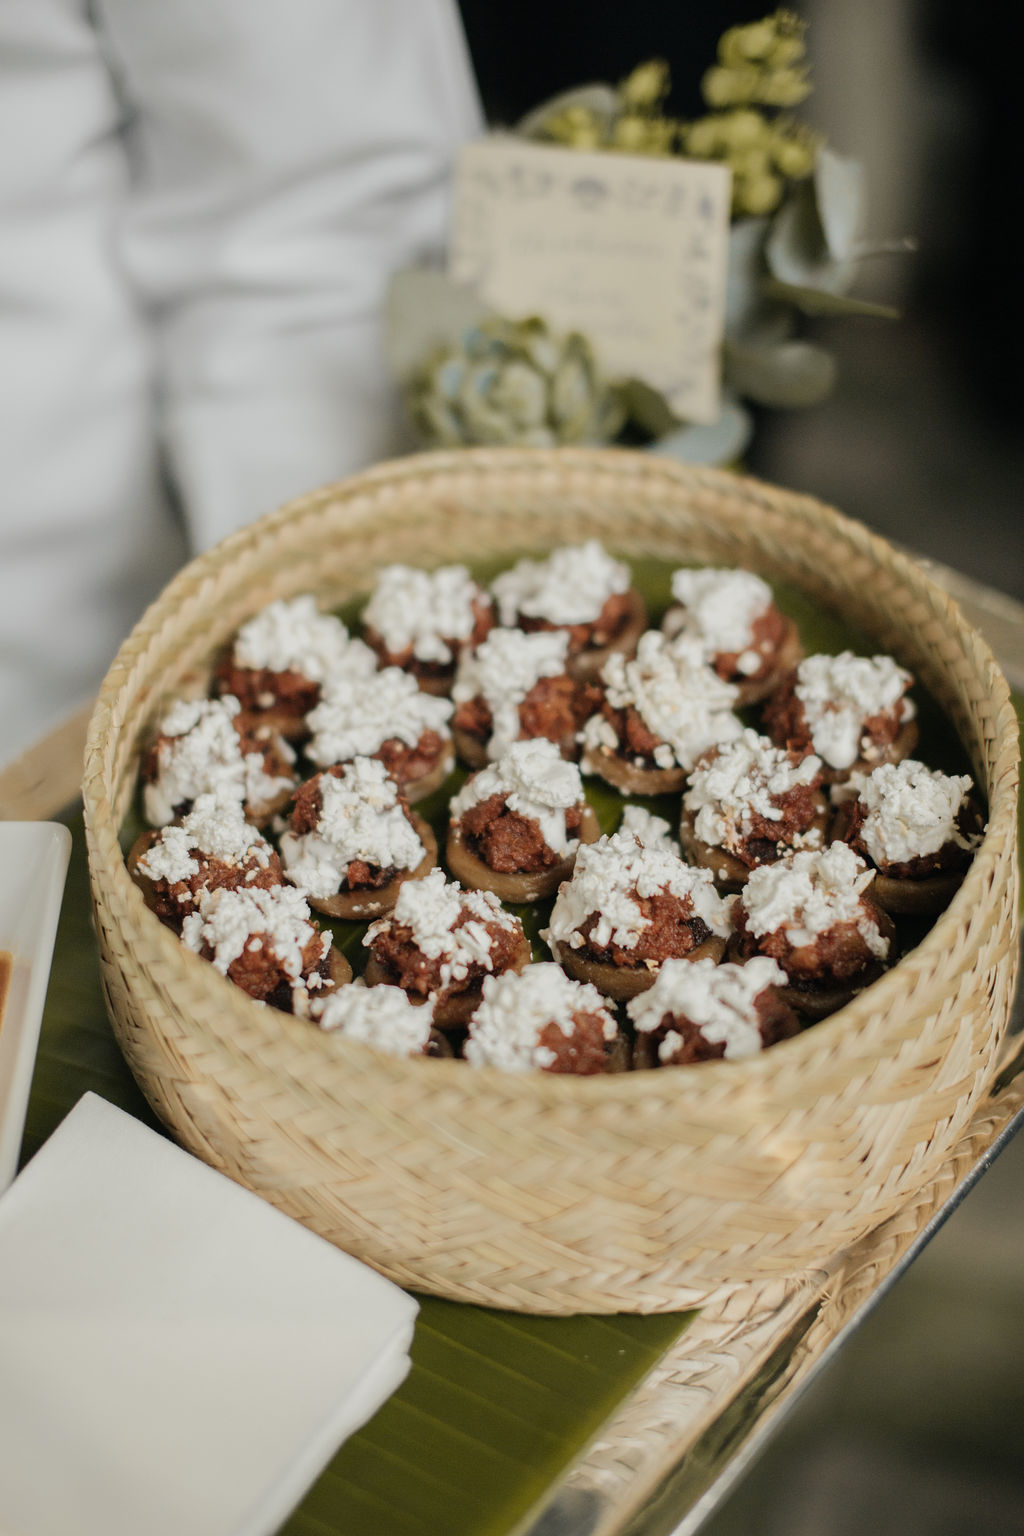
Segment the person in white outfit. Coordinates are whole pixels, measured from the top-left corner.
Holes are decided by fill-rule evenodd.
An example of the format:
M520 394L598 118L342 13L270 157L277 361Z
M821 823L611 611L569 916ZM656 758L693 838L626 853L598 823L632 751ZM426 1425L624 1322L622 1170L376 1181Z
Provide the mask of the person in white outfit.
M16 0L0 0L0 763L7 761L93 691L132 623L181 561L290 497L363 466L402 447L400 413L382 347L382 305L390 275L403 265L441 255L446 237L451 163L458 145L482 131L480 109L455 0Z

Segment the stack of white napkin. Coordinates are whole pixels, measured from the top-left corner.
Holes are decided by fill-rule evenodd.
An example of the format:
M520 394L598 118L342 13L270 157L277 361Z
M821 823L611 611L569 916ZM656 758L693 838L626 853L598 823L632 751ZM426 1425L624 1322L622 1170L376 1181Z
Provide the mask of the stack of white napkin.
M258 1536L275 1531L345 1438L369 1418L406 1376L417 1303L395 1286L102 1099L87 1093L0 1200L0 1527L25 1536Z

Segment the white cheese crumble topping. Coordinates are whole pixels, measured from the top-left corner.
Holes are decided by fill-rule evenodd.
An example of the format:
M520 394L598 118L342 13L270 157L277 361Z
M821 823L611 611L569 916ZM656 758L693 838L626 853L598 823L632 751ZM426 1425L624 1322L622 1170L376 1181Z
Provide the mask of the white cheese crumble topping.
M786 751L749 728L733 741L722 745L709 760L698 764L691 772L689 785L683 797L684 807L693 814L695 835L706 844L735 850L753 830L753 819L756 814L770 821L781 821L783 813L772 801L772 796L783 796L797 786L810 784L821 771L821 760L812 754L794 764Z
M139 872L155 881L164 880L171 885L187 880L200 869L195 854L216 859L229 866L237 867L248 861L266 868L272 847L254 826L246 820L240 803L233 799L223 799L211 794L197 796L192 810L177 824L166 825L138 863Z
M452 691L452 698L456 706L482 696L492 716L492 733L487 748L487 756L493 760L501 757L520 733L519 706L540 679L565 674L568 649L568 635L563 631L541 631L527 634L517 629L499 628L491 631L475 652L460 661Z
M303 975L303 951L317 933L310 921L309 907L302 893L292 887L278 886L268 890L254 887L236 890L221 888L201 894L198 910L185 917L182 932L183 943L197 953L209 947L213 965L225 976L231 963L247 949L269 947L285 974L294 981ZM320 960L327 954L332 935L325 931L320 935Z
M851 923L859 930L871 953L882 960L888 955L889 943L860 899L874 874L847 844L837 841L822 851L799 851L773 864L753 869L740 899L746 912L748 930L759 938L782 929L793 948L811 945L817 937L840 923Z
M631 834L639 844L679 856L679 848L671 833L671 828L668 821L650 812L640 805L628 804L625 808L618 828L618 832Z
M400 563L381 568L363 615L364 623L375 630L390 653L397 655L411 648L414 657L421 662L447 664L454 658L449 641L465 641L471 636L475 623L473 601L481 595L481 589L463 565L446 566L429 573Z
M858 834L878 867L902 863L939 852L949 842L964 850L976 847L981 835L964 836L957 824L958 814L972 788L972 780L966 775L949 776L911 758L900 763L880 765L869 774L855 774L857 796L868 812Z
M361 860L378 869L413 870L424 858L425 848L399 803L397 785L379 760L360 757L350 760L342 777L324 773L320 781L321 810L316 829L303 835L285 831L280 838L280 854L290 878L311 896L323 900L339 894L351 861Z
M738 689L718 676L707 662L700 641L685 634L671 642L659 631L647 631L641 636L636 655L632 659L613 652L602 666L601 675L608 701L615 710L633 706L649 730L661 740L652 755L657 768L691 767L704 750L737 736L744 727L732 711ZM583 725L583 771L593 771L602 745L617 751L619 744L608 720L597 714Z
M560 548L544 561L524 559L495 579L492 588L502 626L516 626L521 615L559 625L587 624L596 620L609 597L625 592L630 585L630 572L624 564L613 559L595 539L579 545Z
M725 1044L725 1059L737 1059L757 1053L762 1047L756 1000L768 987L785 985L788 977L773 959L756 956L743 965L728 963L720 965L709 959L692 962L675 958L666 959L650 989L627 1002L627 1011L638 1032L647 1033L658 1029L666 1015L695 1024L709 1045ZM663 1061L671 1058L683 1039L675 1031L675 1038L666 1037L659 1053Z
M333 675L324 685L321 701L305 718L313 737L306 748L308 757L319 766L328 766L360 756L373 756L387 740L396 739L414 748L426 731L434 731L447 740L449 733L447 724L453 708L450 700L422 693L412 675L394 666L368 674Z
M218 699L176 700L157 727L158 735L165 738L158 745L156 778L143 789L144 814L151 825L162 826L175 819L175 807L206 793L255 805L265 804L292 785L292 778L267 775L262 755L254 752L243 755L239 738L233 722L242 709L238 700L231 695ZM295 756L284 742L276 742L279 751L290 761Z
M903 696L913 677L890 656L863 657L846 650L835 656L820 654L804 658L798 665L795 695L802 703L814 750L831 768L848 769L871 744L864 736L865 722L875 716L895 712L901 723L914 718L915 705Z
M572 878L562 883L553 908L548 929L540 935L547 942L581 949L586 942L598 949L612 944L627 949L635 948L644 929L651 923L639 905L639 899L665 893L692 900L692 915L703 920L714 935L725 937L732 932L732 901L718 895L709 871L685 865L676 854L639 844L632 833L621 831L579 848ZM581 931L590 916L598 917L586 941Z
M370 946L377 935L393 926L409 927L412 942L427 958L441 960L439 990L465 980L473 964L492 971L492 938L488 928L496 926L511 932L522 929L518 919L504 909L490 891L463 890L458 882L447 880L442 870L435 869L422 879L404 882L392 913L371 925L363 939L364 945ZM455 923L467 912L470 918L454 930Z
M561 857L568 857L578 845L578 838L568 835L565 811L583 802L583 786L578 766L562 758L557 746L544 737L513 742L497 762L471 776L449 805L452 821L458 821L469 809L495 795L504 796L508 810L536 822L546 845Z
M345 625L334 615L320 612L312 594L304 594L291 599L274 601L239 628L233 645L233 660L239 667L276 672L294 671L311 681L323 684L332 673L340 668L376 671L376 656L363 642L351 639Z
M404 1057L421 1055L429 1039L433 1014L432 1004L414 1005L402 989L387 985L369 987L356 982L338 988L326 997L313 1003L310 1015L323 1031L338 1031L347 1038L368 1044L395 1056Z
M672 596L685 610L678 616L683 630L696 636L703 643L707 657L739 652L738 669L744 675L753 675L761 667L763 659L754 647L753 623L774 604L771 589L761 578L744 569L678 569L671 578Z
M540 1031L554 1023L566 1038L573 1036L577 1014L596 1014L601 1020L604 1037L609 1042L617 1033L616 1024L602 996L592 984L572 980L554 962L529 965L523 972L485 977L483 984L483 997L470 1024L463 1057L474 1067L492 1066L507 1072L520 1073L548 1067L556 1060L554 1051L539 1042Z

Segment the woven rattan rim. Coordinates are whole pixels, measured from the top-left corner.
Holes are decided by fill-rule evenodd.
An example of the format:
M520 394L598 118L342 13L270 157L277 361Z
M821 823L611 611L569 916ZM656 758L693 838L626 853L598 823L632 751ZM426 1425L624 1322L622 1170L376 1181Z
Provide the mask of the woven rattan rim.
M144 615L107 675L89 728L83 794L97 921L114 958L107 991L137 965L159 1016L173 1019L193 1048L213 1048L244 1077L254 1062L329 1119L341 1073L370 1099L415 1081L427 1099L457 1115L469 1092L481 1122L508 1111L511 1084L500 1074L443 1061L399 1061L250 1003L147 912L125 869L117 834L132 794L139 739L169 693L203 682L210 657L243 618L272 598L311 589L338 602L364 588L375 565L398 558L432 562L548 548L591 532L625 555L731 560L794 583L862 624L877 644L907 663L953 720L989 800L989 829L960 891L919 946L863 995L811 1030L743 1063L709 1062L692 1072L623 1074L585 1079L540 1074L515 1081L516 1105L558 1124L572 1142L572 1117L583 1118L610 1158L631 1153L637 1110L652 1134L651 1157L673 1154L673 1126L685 1121L689 1141L709 1154L727 1136L741 1165L770 1139L779 1149L825 1101L854 1116L862 1085L884 1080L899 1101L899 1188L921 1182L962 1126L996 1071L1016 959L1016 805L1018 734L1008 688L985 642L963 619L955 603L911 561L863 527L815 500L745 477L619 450L471 450L406 458L311 493L232 537L185 568ZM923 1064L913 1022L926 1009L937 1021L937 1059ZM165 1036L155 1044L187 1083L191 1071L182 1042ZM717 1236L732 1253L762 1251L758 1236L741 1229ZM879 1221L895 1209L881 1168L879 1200L866 1203ZM112 1013L123 1040L133 998L111 997ZM844 1241L874 1223L865 1215L837 1226ZM784 1244L764 1265L778 1271L793 1262ZM149 1026L133 1032L133 1048L144 1054ZM174 1105L157 1106L185 1137ZM444 1135L440 1108L427 1133Z

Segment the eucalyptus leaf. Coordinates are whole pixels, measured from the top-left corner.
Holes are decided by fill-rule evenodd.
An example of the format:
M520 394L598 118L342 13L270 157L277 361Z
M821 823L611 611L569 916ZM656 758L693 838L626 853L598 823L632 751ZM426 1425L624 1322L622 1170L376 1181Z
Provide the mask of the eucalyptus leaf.
M443 347L460 343L466 333L481 323L492 312L471 290L455 283L439 269L427 267L411 267L397 271L390 285L385 306L385 345L394 377L402 382L422 366L424 358Z
M751 311L743 328L726 334L728 340L741 346L758 348L778 344L789 339L793 335L797 325L797 309L788 289L769 277L765 282L764 296L757 308Z
M753 424L751 415L739 401L733 398L725 398L718 420L710 424L685 424L662 436L647 446L645 451L655 455L673 458L685 463L720 465L735 464L742 456L752 437Z
M794 409L817 404L831 392L835 382L836 368L832 355L820 347L806 341L789 341L776 346L759 349L743 348L728 342L724 352L724 373L733 391L766 407Z
M594 82L559 93L530 111L519 121L514 130L516 134L529 138L542 137L546 121L572 108L582 108L594 115L604 127L608 127L621 112L621 99L616 88L605 82Z
M863 228L866 201L864 168L861 162L838 154L827 146L822 146L818 153L813 174L813 182L819 219L827 250L834 260L841 262L856 255Z
M774 218L764 246L765 258L771 276L795 288L823 290L835 294L846 292L852 284L857 264L853 259L836 260L829 251L822 225L813 182L807 180L794 189Z
M622 386L624 405L630 419L652 438L661 438L677 430L682 424L662 393L646 382L638 378L632 377L625 380Z
M775 279L769 279L766 288L767 294L809 316L843 317L848 316L859 316L886 319L900 319L900 311L892 306L843 294L831 293L822 290L783 283Z
M738 218L731 226L729 231L725 312L725 330L727 334L743 333L760 303L761 290L767 272L764 248L769 226L768 218Z

